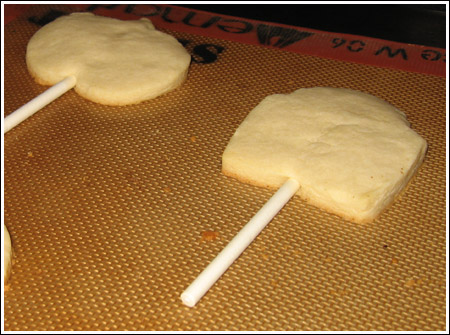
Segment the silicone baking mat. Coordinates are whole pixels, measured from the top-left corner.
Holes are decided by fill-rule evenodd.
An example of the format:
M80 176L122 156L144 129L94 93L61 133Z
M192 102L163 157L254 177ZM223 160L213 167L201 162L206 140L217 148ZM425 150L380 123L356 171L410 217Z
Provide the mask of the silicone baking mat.
M4 114L9 114L47 88L35 83L26 70L25 57L27 41L42 25L62 14L82 10L127 19L149 16L158 28L179 38L193 57L187 81L178 89L153 100L127 107L109 107L84 100L73 89L4 135L4 221L12 236L15 258L9 288L4 295L4 329L12 331L103 330L215 331L398 330L445 330L446 324L446 123L445 50L270 24L162 5L95 6L34 5L18 16L9 17L5 29ZM354 224L309 205L294 197L193 309L182 305L179 295L272 195L273 191L244 184L221 174L221 155L232 134L250 110L269 94L291 92L299 88L317 86L345 87L365 91L386 100L405 111L414 129L429 142L429 149L424 164L404 195L372 224Z

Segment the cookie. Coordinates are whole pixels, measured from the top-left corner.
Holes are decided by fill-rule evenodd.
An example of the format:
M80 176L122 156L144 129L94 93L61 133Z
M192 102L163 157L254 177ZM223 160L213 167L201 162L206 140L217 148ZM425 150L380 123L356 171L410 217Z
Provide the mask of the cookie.
M322 209L351 221L361 223L372 222L387 208L404 189L418 169L424 159L427 147L426 141L411 129L405 113L380 98L354 90L339 88L316 87L300 89L290 94L279 94L268 96L251 111L235 132L223 153L222 160L222 172L243 182L269 188L278 188L289 178L295 179L301 184L297 195L309 203Z
M69 76L74 76L76 80L75 91L86 99L105 105L125 105L134 104L157 97L180 86L186 79L191 58L188 52L173 36L156 30L149 19L132 20L124 21L95 15L91 13L75 13L58 18L44 26L33 35L27 46L26 61L29 72L40 85L53 85Z

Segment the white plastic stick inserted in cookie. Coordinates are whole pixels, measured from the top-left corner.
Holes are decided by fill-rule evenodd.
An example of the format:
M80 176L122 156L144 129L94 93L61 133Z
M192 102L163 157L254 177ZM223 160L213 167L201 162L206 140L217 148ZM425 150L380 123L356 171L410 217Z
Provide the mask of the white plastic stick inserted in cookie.
M4 133L8 132L11 129L26 119L31 116L39 110L59 97L66 92L75 86L76 82L76 78L73 76L69 76L51 87L18 109L4 118Z
M299 189L299 183L293 179L288 179L279 189L240 231L191 284L181 295L182 302L189 307L193 307L240 255L265 227Z

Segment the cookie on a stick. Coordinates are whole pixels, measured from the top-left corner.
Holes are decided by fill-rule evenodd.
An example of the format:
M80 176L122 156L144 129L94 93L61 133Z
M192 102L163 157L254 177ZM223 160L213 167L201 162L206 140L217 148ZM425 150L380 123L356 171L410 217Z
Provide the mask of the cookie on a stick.
M223 154L222 161L222 170L225 175L234 177L244 182L274 189L282 185L286 179L293 178L301 184L296 194L309 203L353 222L362 223L372 222L393 202L419 168L424 158L427 147L426 141L411 129L405 114L387 102L377 97L358 91L341 88L316 87L300 89L290 94L280 94L267 97L246 117L230 141Z
M404 189L421 165L427 149L427 142L411 129L404 113L381 99L365 93L348 89L318 87L298 90L290 94L281 94L268 96L250 112L231 138L222 156L222 172L243 182L273 189L280 188L275 194L182 294L181 299L188 306L193 307L295 193L309 203L355 223L366 223L374 221L396 198Z
M180 86L186 79L191 58L183 46L172 36L155 29L151 21L145 18L138 20L121 20L95 15L91 13L74 13L59 18L44 26L33 35L27 46L26 61L29 72L37 83L44 85L56 85L59 89L53 87L17 111L21 116L10 114L5 121L5 132L73 87L78 94L87 99L97 103L116 106L134 104L157 97Z

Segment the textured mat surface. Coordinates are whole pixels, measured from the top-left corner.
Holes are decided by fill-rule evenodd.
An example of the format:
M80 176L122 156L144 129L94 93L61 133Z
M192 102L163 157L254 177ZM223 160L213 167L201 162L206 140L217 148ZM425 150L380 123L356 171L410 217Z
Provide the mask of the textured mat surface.
M84 100L72 90L6 134L4 138L4 219L13 240L15 258L9 290L4 295L4 330L352 330L444 330L446 319L446 153L445 78L316 57L180 32L167 31L185 42L194 59L186 83L178 89L154 100L127 107L107 107ZM291 92L297 88L313 86L345 87L360 90L379 96L405 111L414 129L428 141L429 150L424 164L406 193L373 224L361 225L350 223L306 204L295 196L194 308L187 308L178 296L265 202L273 192L240 183L221 174L221 155L232 134L250 110L269 94ZM26 18L42 16L50 7L35 6L5 27L5 115L11 112L47 88L33 82L26 69L25 50L28 40L39 27ZM51 6L69 12L67 7Z

